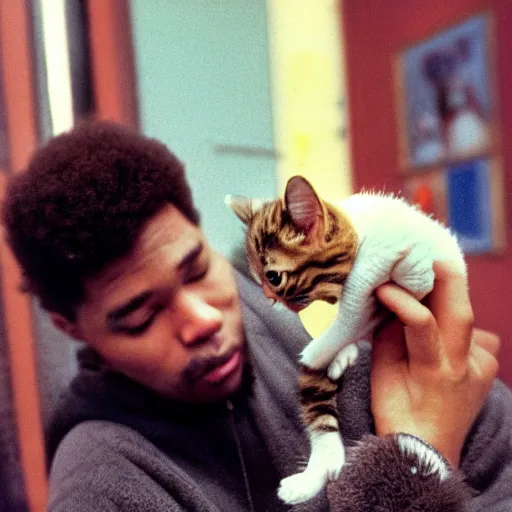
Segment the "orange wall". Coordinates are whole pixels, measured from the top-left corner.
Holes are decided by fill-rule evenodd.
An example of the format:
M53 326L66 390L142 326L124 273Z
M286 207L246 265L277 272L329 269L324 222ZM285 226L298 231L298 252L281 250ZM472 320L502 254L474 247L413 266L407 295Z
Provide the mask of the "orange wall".
M18 290L21 278L19 269L11 253L5 244L3 234L0 229L0 266L2 299L5 305L4 320L9 349L11 380L20 454L28 505L31 512L44 512L47 496L47 486L44 459L43 432L41 422L39 398L37 386L34 335L30 298ZM28 0L23 0L16 2L0 2L0 59L4 90L6 123L10 156L10 169L2 170L8 173L17 171L26 166L29 157L37 143L36 111L34 85L32 78L33 64L30 43L30 13ZM2 174L0 181L0 198L4 195L6 176Z
M430 0L410 2L398 0L377 1L373 0L341 1L346 49L347 89L350 109L350 128L355 190L373 187L398 192L403 186L398 169L399 155L396 96L393 72L393 57L402 49L454 23L479 12L488 11L493 15L496 36L495 49L499 111L499 129L501 137L505 187L505 221L507 225L508 246L500 256L468 256L470 287L477 326L497 332L502 337L501 362L501 377L512 386L512 321L512 238L508 227L512 226L512 203L507 200L512 176L512 68L510 60L512 41L510 22L512 18L512 0Z

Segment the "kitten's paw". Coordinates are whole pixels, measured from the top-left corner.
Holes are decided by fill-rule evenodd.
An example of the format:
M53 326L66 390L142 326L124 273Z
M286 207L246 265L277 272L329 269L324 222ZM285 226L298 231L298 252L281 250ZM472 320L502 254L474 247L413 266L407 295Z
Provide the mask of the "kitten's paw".
M339 351L338 353L330 364L327 370L328 376L331 380L338 380L343 374L348 367L353 365L357 359L359 354L359 350L356 344L350 344Z
M306 471L287 477L281 481L278 491L278 495L281 500L290 505L304 502L316 496L324 487L327 482L321 475L312 475L311 472Z
M322 433L313 440L312 453L308 466L304 472L293 475L282 480L278 491L278 495L281 500L288 504L296 504L309 500L318 494L326 485L328 481L335 480L339 475L345 461L345 452L343 444L338 433Z
M315 343L315 339L303 349L300 355L300 362L301 364L313 369L322 369L325 365L324 361L322 356L324 356L323 351L318 348L319 344Z

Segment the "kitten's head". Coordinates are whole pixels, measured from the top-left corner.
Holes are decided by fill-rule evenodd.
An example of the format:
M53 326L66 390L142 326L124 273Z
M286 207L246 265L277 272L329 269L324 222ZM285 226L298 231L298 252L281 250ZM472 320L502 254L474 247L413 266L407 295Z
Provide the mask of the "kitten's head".
M294 176L287 183L284 198L266 202L240 197L229 197L227 203L248 228L246 241L249 265L252 275L263 287L266 296L282 303L294 311L299 311L315 300L323 300L332 304L340 298L344 283L353 265L357 248L357 234L345 215L328 203L320 199L308 181L299 176Z

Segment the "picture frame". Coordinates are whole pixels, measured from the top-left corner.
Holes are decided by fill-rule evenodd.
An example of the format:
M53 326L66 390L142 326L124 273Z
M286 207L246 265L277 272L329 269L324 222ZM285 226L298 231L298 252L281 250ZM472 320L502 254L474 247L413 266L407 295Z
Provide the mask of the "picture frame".
M491 154L495 142L496 128L494 97L493 33L491 14L482 13L446 28L425 40L409 47L399 53L395 62L398 101L400 166L405 172L414 172L449 163L471 159Z
M416 206L422 211L442 223L447 224L448 211L445 168L437 168L429 172L409 175L405 178L402 191L402 195L407 202Z
M422 173L410 174L404 177L402 193L404 199L435 219L448 226L457 239L461 248L465 254L501 253L506 245L505 215L503 207L504 195L503 176L501 160L497 157L483 157L454 163Z

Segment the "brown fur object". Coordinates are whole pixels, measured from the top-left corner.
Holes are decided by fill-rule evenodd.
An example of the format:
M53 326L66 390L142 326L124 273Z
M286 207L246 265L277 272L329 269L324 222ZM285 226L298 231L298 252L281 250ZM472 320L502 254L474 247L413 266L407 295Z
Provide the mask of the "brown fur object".
M3 220L7 230L7 240L23 270L24 288L38 296L44 309L59 312L72 321L75 307L84 299L83 280L99 274L106 266L129 252L146 221L168 203L172 203L193 223L198 224L199 220L185 176L183 164L161 143L134 133L125 128L110 122L93 122L84 124L49 141L47 145L37 151L25 171L19 173L10 180L3 209Z
M383 438L368 435L363 437L361 443L347 450L347 461L338 479L330 483L327 489L331 512L463 512L462 504L468 496L469 489L464 483L460 472L453 471L442 481L437 473L431 473L428 467L420 463L416 455L405 455L399 448L395 436L387 436ZM364 457L358 449L364 445Z

